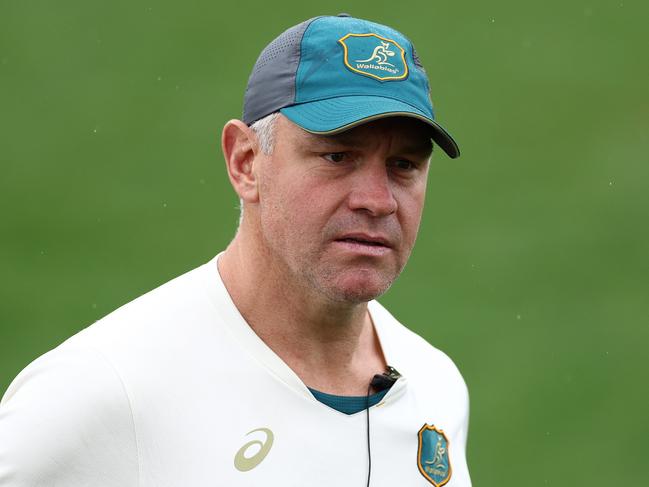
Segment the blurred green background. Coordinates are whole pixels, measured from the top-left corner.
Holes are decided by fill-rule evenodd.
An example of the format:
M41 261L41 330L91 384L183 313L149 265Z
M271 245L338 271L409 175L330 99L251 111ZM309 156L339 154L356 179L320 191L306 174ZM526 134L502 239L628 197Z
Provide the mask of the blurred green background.
M236 2L226 6L213 1L1 1L0 6L0 304L0 392L33 359L122 304L177 275L208 260L230 241L238 219L237 200L227 181L218 139L224 121L240 116L246 79L261 48L284 29L314 15L346 12L388 24L408 34L430 74L438 117L460 142L463 158L453 162L438 153L433 159L426 210L417 248L403 276L382 300L397 317L454 357L469 385L472 403L468 458L475 486L524 486L649 485L646 462L649 451L647 348L649 341L649 64L647 60L649 3L638 1L501 1L335 2Z

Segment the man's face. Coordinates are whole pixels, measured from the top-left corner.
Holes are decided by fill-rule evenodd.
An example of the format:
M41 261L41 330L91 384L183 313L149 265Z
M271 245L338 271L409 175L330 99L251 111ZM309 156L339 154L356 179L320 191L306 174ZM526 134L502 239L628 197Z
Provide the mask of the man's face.
M389 118L367 123L334 136L314 135L306 132L281 115L276 121L274 150L271 156L262 155L258 168L259 194L259 232L268 258L292 284L339 302L357 303L371 300L386 291L405 266L415 241L424 203L429 159L432 148L429 133L422 122L406 118Z

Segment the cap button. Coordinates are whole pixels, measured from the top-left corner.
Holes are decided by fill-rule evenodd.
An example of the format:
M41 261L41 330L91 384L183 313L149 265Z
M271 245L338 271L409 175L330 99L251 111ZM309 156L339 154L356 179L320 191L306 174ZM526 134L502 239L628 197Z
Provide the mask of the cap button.
M347 13L340 13L336 16L341 17L351 17L351 15Z

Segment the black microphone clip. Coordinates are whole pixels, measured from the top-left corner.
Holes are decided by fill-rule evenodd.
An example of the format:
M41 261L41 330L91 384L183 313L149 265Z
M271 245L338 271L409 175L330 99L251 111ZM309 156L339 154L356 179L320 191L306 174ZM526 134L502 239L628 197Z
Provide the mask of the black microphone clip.
M376 392L380 392L384 390L390 389L395 382L402 376L397 370L390 366L387 366L387 371L382 374L375 374L370 384L370 385Z

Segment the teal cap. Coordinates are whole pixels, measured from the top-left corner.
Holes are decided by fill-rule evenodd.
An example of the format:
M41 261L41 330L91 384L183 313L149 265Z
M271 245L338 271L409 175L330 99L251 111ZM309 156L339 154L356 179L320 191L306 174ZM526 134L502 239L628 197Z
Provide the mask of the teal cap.
M452 158L459 157L459 149L453 138L436 122L431 100L428 78L411 42L398 31L380 24L340 14L313 18L288 29L268 45L259 56L249 80L245 95L243 121L249 125L271 113L279 111L290 120L308 132L319 134L335 134L376 119L395 116L404 116L418 119L431 126L431 138Z

